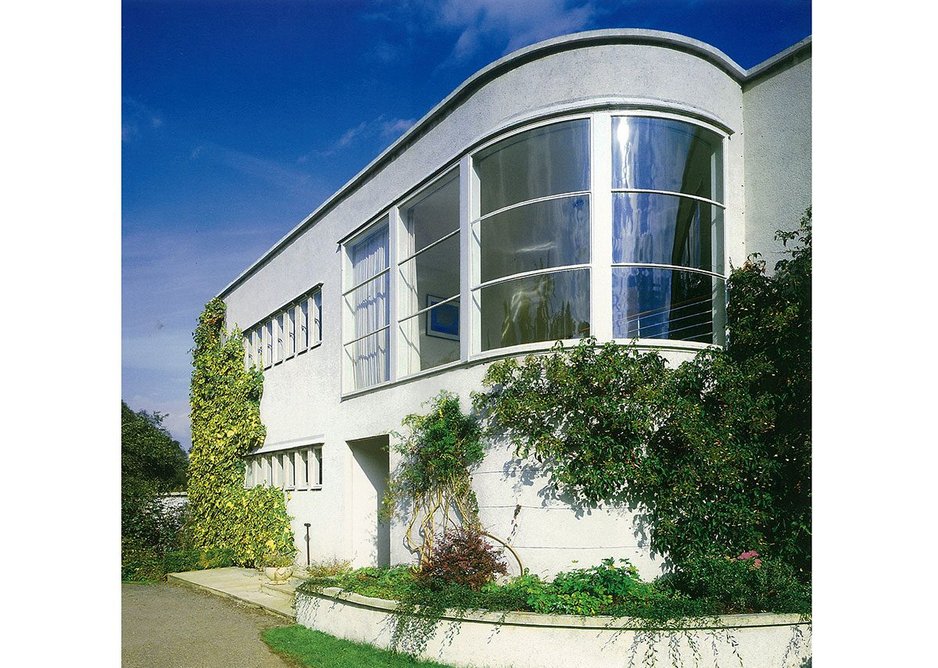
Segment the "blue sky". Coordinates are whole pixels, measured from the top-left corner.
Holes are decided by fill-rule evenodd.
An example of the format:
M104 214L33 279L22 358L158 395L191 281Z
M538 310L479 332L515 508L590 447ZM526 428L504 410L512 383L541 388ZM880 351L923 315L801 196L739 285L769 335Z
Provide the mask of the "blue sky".
M255 2L178 0L123 1L121 23L121 308L121 394L132 408L167 413L166 425L183 446L189 448L188 399L191 334L203 305L295 225L475 71L515 49L564 33L603 28L650 28L681 33L716 46L744 67L751 67L811 34L811 3L801 0L688 1L480 0L302 0Z

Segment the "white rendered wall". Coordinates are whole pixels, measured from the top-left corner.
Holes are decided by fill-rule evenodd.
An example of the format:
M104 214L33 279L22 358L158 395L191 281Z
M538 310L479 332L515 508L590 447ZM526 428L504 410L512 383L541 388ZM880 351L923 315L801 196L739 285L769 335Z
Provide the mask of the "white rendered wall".
M811 60L809 51L805 58L756 81L745 89L744 96L745 109L744 118L746 141L745 168L746 200L746 253L760 252L770 271L783 255L783 244L774 240L776 230L793 230L812 200L811 163L812 124L811 117Z
M580 668L606 668L613 666L738 666L745 668L800 668L812 655L812 623L795 615L758 614L725 616L677 630L642 630L640 625L626 618L545 615L530 613L496 613L468 612L458 619L446 618L438 624L419 656L455 666L497 668L554 668L558 666L576 666ZM298 624L349 640L390 649L395 619L393 602L327 589L325 593L317 595L297 593L296 620Z
M724 130L726 256L738 266L746 255L744 135L743 96L738 77L700 55L660 45L574 42L569 48L520 63L487 81L408 140L407 136L392 149L395 157L341 196L292 239L222 294L228 306L228 326L246 328L317 284L322 283L322 344L266 370L261 412L267 431L266 447L323 443L323 489L291 492L289 501L301 564L305 561L304 522L311 523L311 560L337 558L367 561L361 533L353 528L361 514L352 483L356 463L348 442L400 431L404 415L425 411L424 403L445 388L461 397L466 410L470 391L480 390L486 363L464 363L352 395L342 396L342 254L338 243L361 226L384 215L390 205L404 201L410 192L504 129L551 114L595 109L636 110L670 113L689 120L700 119ZM532 572L547 575L576 566L590 566L605 557L629 557L647 579L659 574L662 562L651 554L641 530L633 526L631 514L620 509L578 510L546 493L545 477L523 478L513 472L510 451L495 447L474 476L482 520L497 535L511 540ZM403 527L395 523L391 529L391 562L411 562L412 558L403 545ZM696 349L668 353L674 360L687 359ZM391 452L390 470L398 465L397 455Z

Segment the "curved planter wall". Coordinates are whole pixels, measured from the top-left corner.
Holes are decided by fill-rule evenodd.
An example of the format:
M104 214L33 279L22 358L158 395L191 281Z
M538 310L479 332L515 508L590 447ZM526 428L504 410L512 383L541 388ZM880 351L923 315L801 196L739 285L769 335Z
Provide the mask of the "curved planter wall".
M812 624L796 615L755 614L718 617L715 624L689 624L677 629L645 629L625 618L483 612L468 613L462 618L444 618L438 625L421 656L456 666L500 668L552 668L558 666L609 668L613 666L741 666L745 668L783 668L810 665ZM296 623L336 636L389 649L396 619L393 602L327 588L320 594L296 593Z

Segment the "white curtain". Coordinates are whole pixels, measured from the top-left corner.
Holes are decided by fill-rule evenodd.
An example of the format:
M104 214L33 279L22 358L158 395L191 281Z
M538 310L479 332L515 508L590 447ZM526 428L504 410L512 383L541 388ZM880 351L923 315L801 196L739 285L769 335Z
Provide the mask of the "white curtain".
M382 273L388 266L388 230L385 226L354 245L351 250L352 284L357 285L368 279L373 278L350 294L350 300L354 307L355 338L364 337L354 343L352 353L355 388L367 387L385 381L388 377L388 313L389 309L388 296L389 277L387 273Z

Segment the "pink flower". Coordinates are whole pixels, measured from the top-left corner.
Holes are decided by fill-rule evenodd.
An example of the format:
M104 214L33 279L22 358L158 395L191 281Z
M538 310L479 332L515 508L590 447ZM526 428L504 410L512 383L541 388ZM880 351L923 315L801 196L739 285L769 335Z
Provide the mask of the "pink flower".
M761 567L761 563L762 563L761 559L757 558L755 559L754 559L752 568L757 569Z
M753 550L744 552L737 557L738 560L746 560L759 557L759 553ZM761 564L761 560L756 559L760 565Z

